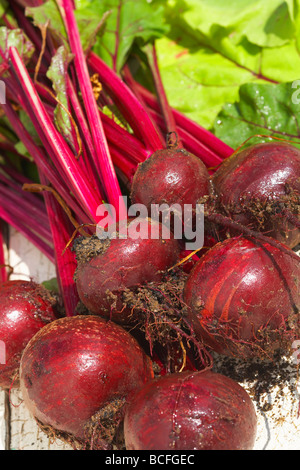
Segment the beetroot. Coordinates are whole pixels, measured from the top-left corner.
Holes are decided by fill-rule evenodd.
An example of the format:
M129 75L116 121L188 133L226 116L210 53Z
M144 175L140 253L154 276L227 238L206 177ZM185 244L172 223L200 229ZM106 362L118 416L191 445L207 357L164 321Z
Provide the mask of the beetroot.
M108 449L116 438L118 426L122 421L124 405L133 391L140 387L153 377L151 362L139 346L135 339L121 327L98 316L87 316L83 315L59 319L44 328L27 345L21 360L20 376L21 390L25 404L31 413L48 433L65 439L70 442L78 441L80 446L96 449Z
M205 211L206 235L224 239L228 233L232 236L239 234L249 236L256 235L257 239L263 240L265 234L293 249L300 241L300 179L300 150L289 144L265 143L250 147L234 154L223 161L218 170L210 177L207 169L198 158L184 150L173 148L158 151L140 165L132 181L131 192L132 203L145 204L151 217L156 204L161 207L162 218L173 215L171 227L174 231L174 221L176 217L183 224L185 240L193 240L195 225L195 210L199 204L204 204ZM193 213L187 215L188 204L193 208ZM172 212L169 208L177 206L177 210ZM197 232L202 228L198 221Z
M54 307L54 301L47 290L42 286L34 282L18 280L13 281L8 281L0 285L0 303L1 307L0 316L0 336L2 348L5 357L1 358L0 371L0 387L5 388L16 387L18 384L18 374L21 356L24 349L31 338L42 328L47 324L56 319L56 313Z
M235 221L260 231L292 248L300 242L300 150L288 143L271 142L254 145L234 154L223 162L212 178L213 185L217 200L216 210L231 217Z
M126 410L124 424L125 441L127 450L251 450L254 445L256 435L257 421L254 406L247 392L237 383L228 377L209 371L185 372L179 374L173 374L150 382L137 392Z
M131 189L131 199L134 204L138 203L146 206L151 217L151 204L166 204L170 207L175 204L179 204L182 209L185 204L189 204L195 209L197 203L210 194L210 183L208 170L201 160L192 154L182 149L170 148L156 151L149 158L139 165L132 182Z
M119 233L117 238L107 239L99 239L96 235L89 239L81 239L75 243L75 248L78 265L76 273L76 284L81 301L90 312L112 319L118 323L126 323L131 321L131 309L124 308L124 293L127 289L142 285L148 282L161 280L164 272L178 261L180 253L180 247L178 242L171 234L167 239L162 238L161 224L147 219L139 219L141 238L133 239L130 231L127 238L121 238ZM159 236L151 239L151 231L154 227L159 229ZM127 224L130 229L131 220Z
M196 265L189 276L184 289L184 299L188 306L187 315L198 337L202 338L205 343L220 353L245 357L257 356L264 357L273 357L275 351L281 349L288 354L294 339L299 338L300 330L299 314L300 304L299 280L300 276L300 263L296 261L290 256L270 244L244 238L232 238L218 244L203 256Z

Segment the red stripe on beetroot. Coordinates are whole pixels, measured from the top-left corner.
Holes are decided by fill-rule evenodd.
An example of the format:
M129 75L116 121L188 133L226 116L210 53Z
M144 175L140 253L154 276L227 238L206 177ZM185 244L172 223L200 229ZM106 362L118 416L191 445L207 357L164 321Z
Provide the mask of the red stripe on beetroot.
M119 426L123 418L124 405L134 391L153 378L152 364L133 337L118 325L104 320L97 316L76 316L59 319L44 328L29 342L22 357L20 372L21 391L26 407L49 435L60 437L81 448L108 449L116 443Z
M208 371L186 372L179 374L173 374L150 382L138 391L126 409L124 424L126 450L251 450L254 445L257 428L257 420L254 406L248 394L238 383L223 375Z
M272 358L278 349L287 354L291 351L292 342L299 337L300 331L299 315L300 301L299 281L300 275L300 263L278 248L268 244L244 238L232 238L218 244L202 257L189 276L184 289L184 299L188 306L187 315L197 335L209 346L217 352L246 358L256 356L263 358Z
M4 357L0 365L0 386L3 388L9 388L18 386L19 382L19 368L22 353L30 339L43 327L57 318L56 313L54 308L55 300L51 298L50 293L42 286L33 282L18 280L0 283L0 303L1 307L0 316L0 340L2 341Z

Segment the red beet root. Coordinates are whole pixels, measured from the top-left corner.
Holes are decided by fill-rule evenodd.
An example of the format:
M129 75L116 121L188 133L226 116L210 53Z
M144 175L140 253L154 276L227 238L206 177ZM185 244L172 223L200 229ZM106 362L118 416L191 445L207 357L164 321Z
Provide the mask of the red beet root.
M201 372L186 372L179 374L173 374L157 380L152 381L138 391L126 410L124 425L125 441L127 450L252 450L255 441L257 424L255 409L252 402L246 391L237 383L225 376L208 371Z
M73 438L93 448L109 448L119 423L122 419L123 407L130 394L153 377L151 362L141 349L135 339L118 325L104 320L97 316L77 316L60 319L47 326L32 339L24 351L21 363L21 389L25 404L33 416L49 431L72 441Z
M300 150L291 144L273 142L254 145L233 155L224 161L212 178L213 187L217 197L217 211L228 215L234 220L246 226L250 225L254 230L258 230L292 248L296 246L300 241ZM295 218L295 223L291 223L291 218Z
M147 219L140 219L141 234L146 238L133 239L130 235L126 238L119 238L103 240L96 237L79 242L75 247L78 264L76 275L76 284L81 301L90 312L112 319L118 323L122 323L130 321L131 312L125 308L122 296L125 290L133 287L142 285L147 282L162 280L162 273L175 264L179 260L180 249L178 241L171 236L168 240L161 237L161 224ZM150 237L150 229L157 226L160 230L160 236L156 239Z
M31 338L42 328L50 322L56 319L53 303L47 290L40 285L33 282L25 281L8 281L0 285L0 303L1 307L0 316L0 323L1 355L0 374L0 387L5 388L16 387L18 384L18 374L21 357L24 349Z
M219 239L225 239L225 230L233 236L241 234L248 236L256 235L257 239L263 240L265 235L281 242L290 247L295 247L300 240L300 179L300 151L291 145L274 143L257 145L233 155L225 161L211 178L206 168L198 158L184 150L172 149L158 151L139 166L132 183L131 196L133 203L141 203L147 207L149 216L156 218L160 215L162 221L169 224L174 233L183 226L184 232L183 239L193 240L196 220L195 210L199 204L204 204L207 235L216 234ZM197 225L196 230L202 229L200 217ZM188 204L194 211L188 215L187 209ZM155 205L160 208L158 214L154 211Z
M257 356L264 357L272 357L276 350L281 349L288 353L295 338L299 338L300 330L299 312L300 306L300 292L299 288L300 264L287 254L272 246L243 238L234 238L218 244L202 257L189 276L184 289L184 299L189 308L187 315L198 337L203 339L205 343L220 353L245 357Z
M185 204L190 204L194 208L199 201L210 193L210 183L208 170L201 160L192 154L182 149L166 149L157 151L149 158L144 162L139 165L132 182L131 191L131 198L133 203L139 203L146 206L151 217L151 204L166 204L170 207L174 204L179 204L182 209Z

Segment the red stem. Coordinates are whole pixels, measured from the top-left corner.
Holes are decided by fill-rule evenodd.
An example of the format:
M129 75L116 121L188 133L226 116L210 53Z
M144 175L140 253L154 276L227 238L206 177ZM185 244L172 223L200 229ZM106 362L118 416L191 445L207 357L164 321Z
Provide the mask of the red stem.
M2 266L0 270L0 278L1 282L5 282L8 280L8 276L6 268L4 265L8 264L7 263L5 252L5 243L3 233L3 223L4 222L0 221L0 265Z
M13 227L18 231L42 252L51 262L55 263L54 257L53 248L40 237L37 233L33 231L32 227L29 227L25 224L20 221L14 213L13 210L8 210L4 208L6 206L7 200L2 200L0 196L0 218L4 220L5 222Z
M111 145L111 151L114 163L121 173L122 173L123 177L123 181L125 176L127 183L130 185L137 168L137 163L134 163L130 161L129 157L124 154L124 152L121 152L118 148Z
M126 218L126 210L125 205L119 208L119 202L121 200L121 192L111 157L107 141L100 116L98 110L97 103L95 99L84 52L81 43L80 35L75 17L72 0L59 0L62 16L65 24L72 53L74 54L74 62L78 78L78 81L81 92L94 145L96 158L95 163L101 178L102 183L106 193L107 201L115 207L115 209L120 209L119 217Z
M123 151L132 157L130 158L137 163L139 163L143 161L151 155L151 152L144 147L138 139L123 128L112 119L104 114L105 113L100 112L102 117L104 127L107 138L109 142L117 147L122 151Z
M222 163L223 159L204 144L198 140L192 135L185 130L180 127L177 127L178 134L181 139L185 149L201 159L205 165L209 168L216 167ZM155 122L160 126L163 131L166 131L164 120L158 112L151 110L150 113Z
M92 52L88 58L88 62L91 68L94 72L99 74L100 79L108 93L112 98L122 114L133 130L136 135L144 144L152 152L165 147L165 143L161 137L160 133L151 119L147 111L134 94L118 75L109 68L102 59Z
M23 195L16 193L6 186L2 186L0 183L0 195L7 200L10 205L15 205L15 210L18 215L19 219L35 227L38 220L39 229L39 233L43 238L48 239L49 235L49 222L47 217L43 211L36 205L34 200L26 200L24 193Z
M226 158L232 154L234 150L222 141L209 131L190 119L186 116L177 110L173 109L174 119L175 117L176 124L189 133L202 143L204 144L217 154L223 159ZM141 95L147 105L155 111L160 112L160 109L158 101L152 93L137 82L135 82L136 89Z
M166 129L168 133L173 133L178 134L176 122L174 117L172 109L169 104L168 100L159 69L158 60L155 44L154 42L152 45L148 45L146 49L149 64L152 74L157 94L158 99L164 120L165 120ZM182 142L178 138L177 145L178 148L183 148Z
M102 194L103 190L100 180L96 167L95 163L96 159L95 150L90 132L87 121L73 84L71 79L67 76L67 90L71 106L75 114L78 127L82 139L85 145L86 152L89 154L84 154L84 162L86 166L87 172L93 183L94 187L99 189Z
M16 134L25 146L30 155L33 157L36 164L40 171L42 171L47 177L53 186L61 196L69 207L73 210L81 222L82 223L92 222L74 200L65 187L65 183L58 172L48 161L46 156L41 148L37 146L29 134L20 120L18 115L14 110L9 102L6 103L2 105L6 115Z
M71 189L82 206L91 219L95 221L98 206L101 204L101 197L95 193L89 182L85 177L76 161L75 157L61 135L57 130L47 113L37 93L33 83L21 58L16 48L12 47L10 50L10 57L13 69L21 85L26 110L32 121L46 150L67 180Z
M76 268L76 261L74 253L70 250L66 250L64 254L62 254L74 231L74 227L72 227L63 210L51 193L45 192L44 197L51 229L55 255L55 263L57 274L57 278L60 290L60 293L64 303L65 311L66 316L74 316L75 314L79 299L74 279L74 275ZM40 173L40 179L42 184L47 186L48 182L44 175Z

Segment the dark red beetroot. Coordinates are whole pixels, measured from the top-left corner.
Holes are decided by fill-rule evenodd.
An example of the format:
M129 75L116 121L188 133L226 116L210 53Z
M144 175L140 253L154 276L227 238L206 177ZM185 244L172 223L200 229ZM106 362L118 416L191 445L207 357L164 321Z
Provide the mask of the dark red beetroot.
M263 244L243 238L233 238L218 244L206 253L199 261L189 276L184 289L184 299L188 306L187 315L198 337L203 339L205 343L220 353L245 357L257 356L264 357L272 357L275 351L282 348L287 354L290 350L293 340L299 338L300 330L299 312L300 306L300 291L299 287L300 269L300 263L279 249L266 243Z
M244 225L249 225L255 230L259 230L293 248L300 242L300 229L289 221L289 214L300 222L300 150L288 143L271 142L254 145L233 155L225 160L213 176L212 181L217 198L217 211L229 216Z
M121 327L111 322L108 322L97 316L77 316L60 319L47 326L32 339L26 348L22 357L20 372L21 391L25 404L31 413L50 434L63 437L72 443L72 439L79 440L83 446L94 449L109 448L119 423L122 419L123 408L131 393L144 384L153 377L151 362L139 346L135 339Z
M195 235L192 231L202 229L201 220L197 227L195 216L186 214L188 205L193 208L193 215L198 204L204 204L206 236L221 239L225 239L225 231L234 236L240 234L250 236L255 234L257 239L263 240L264 233L293 248L300 240L300 221L299 217L300 197L300 151L291 145L274 143L257 145L233 155L224 161L211 178L206 167L198 158L184 150L174 148L159 150L139 166L132 181L131 194L132 203L141 203L147 207L149 216L156 218L155 206L159 206L161 219L165 223L171 223L172 230L184 228L183 239L192 241ZM180 206L173 212L171 206Z
M151 204L166 204L171 207L174 204L179 204L182 208L184 204L191 204L194 209L198 202L210 194L210 183L208 170L201 160L192 154L182 149L177 149L171 148L157 151L149 158L139 165L132 182L131 189L131 199L133 204L138 203L146 206L151 217Z
M124 424L126 450L252 450L255 441L257 424L254 406L247 392L237 383L225 376L208 371L194 373L186 372L179 374L173 374L150 382L140 390L136 394L126 410Z
M81 301L90 312L112 319L118 323L123 323L131 320L131 311L125 308L123 296L125 290L136 286L140 286L147 282L160 281L164 272L178 261L180 253L179 242L172 236L166 239L162 238L161 224L147 219L139 219L141 233L144 238L133 239L133 231L128 233L128 237L102 240L95 236L90 239L84 239L77 242L75 247L78 264L76 275L76 284ZM159 229L159 235L157 239L151 237L151 231L154 227ZM129 221L129 230L133 230L134 225L136 221Z
M0 334L1 344L0 387L5 388L16 387L18 384L18 373L22 353L29 340L42 328L50 322L56 319L54 308L54 303L48 291L40 285L33 282L17 280L15 281L8 281L0 285Z

